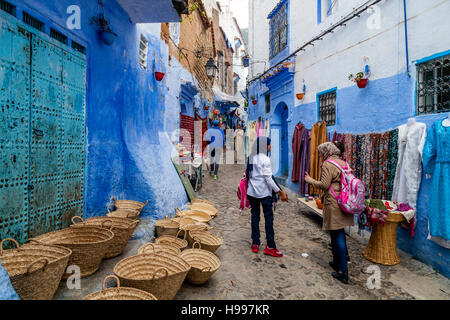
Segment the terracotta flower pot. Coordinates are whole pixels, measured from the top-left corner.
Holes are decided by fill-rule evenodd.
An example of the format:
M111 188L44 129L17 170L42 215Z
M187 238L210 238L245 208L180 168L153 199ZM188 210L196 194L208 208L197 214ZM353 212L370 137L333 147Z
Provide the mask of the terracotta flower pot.
M165 74L161 72L155 72L155 77L157 81L161 81L164 77Z
M253 105L256 105L257 104L257 100L252 100Z
M357 81L357 86L360 88L365 88L368 82L368 79L362 79L359 81Z
M304 96L304 93L297 93L296 96L298 100L302 100Z

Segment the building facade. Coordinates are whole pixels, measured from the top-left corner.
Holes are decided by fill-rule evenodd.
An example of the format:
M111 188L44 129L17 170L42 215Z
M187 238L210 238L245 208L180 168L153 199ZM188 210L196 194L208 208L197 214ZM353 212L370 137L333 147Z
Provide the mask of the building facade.
M445 13L450 11L450 4L446 1L395 0L391 1L337 0L298 1L290 0L250 1L249 40L248 48L250 60L248 90L258 103L249 105L249 120L268 119L275 135L272 156L277 176L281 177L289 188L298 193L298 185L290 181L293 157L291 140L295 127L300 121L309 129L319 120L327 120L327 133L348 133L359 134L392 130L412 118L430 127L433 122L447 117L450 110L450 99L448 95L449 78L450 40L445 31L449 26ZM424 175L418 196L416 236L411 239L407 231L399 228L398 243L399 247L447 275L450 275L450 256L448 250L428 239L427 200L430 194L430 182ZM349 80L349 75L361 72L368 76L368 85L362 89ZM432 88L424 87L424 77L436 77L436 85ZM330 103L325 105L320 102L324 96ZM296 94L302 94L302 100L297 98Z

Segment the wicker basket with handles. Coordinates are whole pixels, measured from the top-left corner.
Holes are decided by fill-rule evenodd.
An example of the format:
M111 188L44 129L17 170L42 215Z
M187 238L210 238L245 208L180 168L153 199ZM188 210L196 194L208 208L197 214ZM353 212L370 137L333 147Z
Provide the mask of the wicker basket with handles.
M220 260L216 255L209 251L201 249L201 244L196 241L191 249L187 249L182 252L181 257L187 261L191 266L191 268L187 275L186 280L192 284L199 285L203 284L208 281L211 276L217 271L221 264ZM195 248L197 244L198 248Z
M120 286L120 281L118 277L114 275L110 275L105 277L102 283L102 290L97 292L92 293L84 297L83 300L157 300L155 296L150 293L137 289L128 287L124 287ZM116 279L116 288L105 288L107 279Z

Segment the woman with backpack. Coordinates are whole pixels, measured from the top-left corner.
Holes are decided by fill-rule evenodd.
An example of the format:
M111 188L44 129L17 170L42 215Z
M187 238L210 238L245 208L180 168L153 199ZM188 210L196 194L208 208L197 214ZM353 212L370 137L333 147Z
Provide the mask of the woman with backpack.
M354 216L343 212L339 206L337 201L335 195L339 195L341 182L341 169L331 162L336 163L342 167L348 166L348 164L340 158L345 149L344 143L340 142L327 142L318 146L318 152L320 157L323 162L321 169L321 177L319 182L309 176L308 172L305 173L305 181L314 187L324 191L322 195L323 211L323 230L328 230L330 234L333 256L333 260L329 264L336 271L332 273L333 277L346 284L348 283L348 252L346 242L346 237L344 227L354 225Z
M251 206L252 251L258 254L260 243L260 233L259 229L260 215L260 206L262 205L265 221L265 229L267 241L267 245L264 251L265 254L277 257L281 257L284 255L276 248L273 224L274 217L273 214L273 199L274 193L278 193L283 201L287 203L288 199L285 193L278 185L273 178L272 171L271 161L268 155L271 149L271 140L264 136L259 136L256 140L253 146L252 151L247 161L246 177L248 177L248 185L246 194Z

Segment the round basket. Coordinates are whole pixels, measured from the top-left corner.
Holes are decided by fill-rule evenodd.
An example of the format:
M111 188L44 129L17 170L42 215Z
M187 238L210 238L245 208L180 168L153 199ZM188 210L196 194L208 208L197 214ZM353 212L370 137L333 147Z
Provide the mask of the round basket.
M203 284L208 281L211 276L217 271L221 264L219 258L214 254L208 251L201 249L201 245L197 242L195 242L192 249L188 249L182 252L181 257L192 266L187 275L186 280L192 284L199 285ZM198 245L198 249L195 248L196 243Z
M129 218L127 219L137 220L140 214L140 211L135 209L131 209L127 208L129 209L118 209L113 211L109 211L109 208L108 211L107 216L110 217Z
M91 225L109 229L115 234L106 253L104 258L110 258L115 257L121 254L128 243L139 221L126 218L110 217L97 217L89 218L85 220L78 216L74 216L72 219L73 227L82 224ZM77 219L81 223L76 223Z
M116 209L134 209L140 211L147 205L148 201L148 200L143 203L138 201L130 200L115 200L114 203L114 207L115 205Z
M170 220L167 215L166 217L167 218L158 220L155 222L156 232L158 236L167 235L171 235L175 236L179 230L180 225L177 221Z
M214 235L207 231L194 230L190 230L192 231L189 231L188 239L191 239L190 243L198 242L200 243L202 248L213 253L214 252L223 244L223 239L219 236Z
M191 218L184 216L180 217L173 217L171 220L176 222L179 223L180 227L186 224L198 223L199 222Z
M33 239L42 243L46 244L63 246L72 250L72 254L68 262L68 266L77 265L80 269L81 279L94 273L99 269L101 262L105 255L114 236L113 232L107 229L90 225L82 225L75 227L71 227L41 235ZM72 273L64 273L62 280L67 279Z
M166 253L174 254L175 255L179 255L181 254L181 250L173 245L163 244L148 243L139 248L138 253L139 254L156 254L161 252Z
M195 198L190 202L193 204L198 203L202 203L207 204L213 207L215 207L215 203L211 201L205 199Z
M51 300L56 292L72 252L70 249L63 247L36 243L32 241L20 247L18 243L13 239L3 239L0 244L0 260L2 265L8 273L13 287L22 300ZM17 248L8 250L3 250L3 244L7 241L12 241Z
M157 300L155 296L150 293L140 290L134 288L124 287L120 287L120 281L118 277L114 275L110 275L105 277L102 283L102 290L97 292L92 293L84 297L83 300ZM111 278L116 280L116 288L105 288L106 281Z
M155 254L142 254L126 258L120 261L114 268L114 274L119 277L120 281L124 286L139 289L151 293L159 300L172 300L180 288L191 266L185 260L178 256L171 254L161 253Z
M200 224L194 223L192 224L186 224L181 227L180 226L181 233L180 231L180 236L185 236L185 237L189 244L190 243L192 244L191 240L189 240L189 231L194 230L206 231L211 229L210 227L205 224Z
M201 211L205 212L212 217L214 217L217 215L218 211L215 207L208 205L210 204L202 203L192 203L194 204L189 204L188 207L192 210L197 211Z
M155 241L156 244L165 244L173 246L181 250L182 250L187 247L188 243L185 238L183 239L178 238L179 234L180 234L181 230L179 230L176 236L172 236L166 235L156 238Z
M180 217L188 217L199 222L208 223L212 218L209 214L203 211L195 210L185 210L181 211L179 208L175 208L176 212L176 215Z

